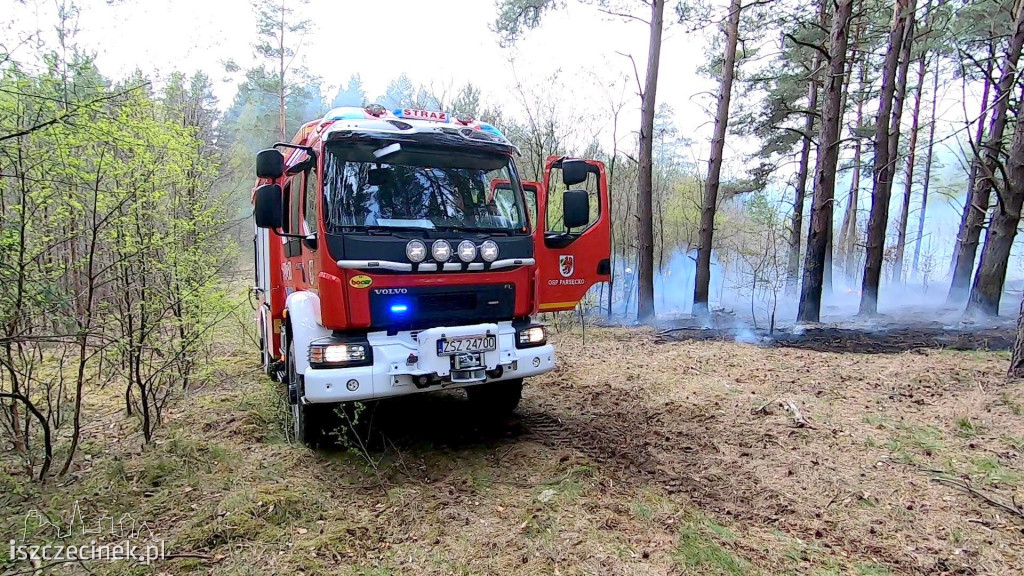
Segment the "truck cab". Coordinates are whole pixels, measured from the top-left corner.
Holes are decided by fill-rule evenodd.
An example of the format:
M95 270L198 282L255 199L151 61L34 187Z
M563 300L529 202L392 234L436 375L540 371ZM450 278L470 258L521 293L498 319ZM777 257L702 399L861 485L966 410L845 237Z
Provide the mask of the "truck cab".
M440 112L405 109L389 110L376 105L365 108L338 108L303 126L292 140L257 154L254 203L257 313L264 370L286 384L296 435L310 445L318 443L325 415L337 405L454 387L465 387L470 399L494 414L515 410L525 378L549 372L557 362L544 325L535 320L538 313L572 310L593 284L610 279L610 217L606 175L601 162L563 157L548 158L542 182L521 182L514 160L519 150L490 124Z

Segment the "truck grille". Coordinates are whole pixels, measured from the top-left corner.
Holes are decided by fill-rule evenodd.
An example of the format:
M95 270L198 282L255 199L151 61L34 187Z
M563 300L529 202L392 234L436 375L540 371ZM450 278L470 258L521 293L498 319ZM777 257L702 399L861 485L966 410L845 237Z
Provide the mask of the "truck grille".
M404 293L394 294L394 290L383 290L379 293L371 289L370 298L371 327L392 332L403 330L419 330L443 325L451 326L487 322L495 322L512 319L514 315L515 299L515 286L510 283L453 287L441 286L407 288Z
M477 299L477 294L473 292L467 293L422 294L415 297L415 304L420 309L443 309L451 311L463 311L472 310L476 308L478 304Z

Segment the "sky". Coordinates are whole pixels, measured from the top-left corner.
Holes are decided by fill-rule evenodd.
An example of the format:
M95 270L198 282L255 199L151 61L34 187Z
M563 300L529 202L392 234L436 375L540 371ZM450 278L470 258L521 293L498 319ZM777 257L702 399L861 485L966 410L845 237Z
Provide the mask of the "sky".
M630 131L640 122L637 84L628 54L632 54L642 75L647 53L647 27L643 24L601 14L591 7L570 1L564 10L549 14L541 28L528 34L514 49L503 49L489 27L497 14L492 0L377 0L369 3L350 0L312 0L296 8L317 24L303 41L299 57L314 75L321 76L328 99L353 74L359 74L370 98L382 94L390 81L405 72L414 83L442 88L471 82L482 89L486 102L516 108L512 90L517 79L527 85L538 85L558 70L571 89L562 98L572 105L603 112L610 99L626 94L628 110L623 116L623 126ZM248 0L79 0L78 42L95 53L101 72L117 79L136 69L165 76L173 70L202 70L218 81L217 96L226 108L236 88L224 72L223 62L230 59L244 67L255 63L252 47L256 20ZM706 112L715 83L696 74L704 60L705 38L669 27L664 45L659 90L660 102L673 106L681 133L696 135L705 131L710 138L710 115ZM15 13L19 29L52 28L54 0L0 0L0 12Z
M641 74L645 71L648 29L645 24L599 13L593 6L570 0L563 10L547 14L541 27L528 33L513 49L502 49L490 27L496 16L494 0L311 0L305 5L295 3L296 9L316 23L312 32L303 39L299 59L323 82L323 95L330 100L351 75L359 73L369 98L383 94L389 82L404 72L416 83L442 90L471 82L482 89L485 101L521 115L514 91L516 81L543 91L543 83L558 70L562 79L560 105L592 117L603 144L610 149L612 128L609 110L612 100L625 100L618 135L626 142L639 123L638 84L628 55L632 55ZM256 64L252 46L255 39L255 17L249 0L79 0L78 43L96 54L97 65L104 74L115 79L125 77L137 68L159 79L174 71L204 71L217 82L216 93L223 108L228 106L235 93L238 77L225 74L223 63L231 59L243 68ZM679 133L695 142L689 157L706 163L717 83L697 73L709 58L710 39L719 32L713 28L692 32L669 24L664 39L658 89L658 104L671 106ZM52 30L56 0L0 0L0 14L12 14L16 31ZM732 136L727 141L725 176L742 176L742 165L736 161L753 149L754 143ZM940 134L956 129L963 112L960 90L946 88L940 110L951 119L938 130ZM734 98L736 108L746 104Z

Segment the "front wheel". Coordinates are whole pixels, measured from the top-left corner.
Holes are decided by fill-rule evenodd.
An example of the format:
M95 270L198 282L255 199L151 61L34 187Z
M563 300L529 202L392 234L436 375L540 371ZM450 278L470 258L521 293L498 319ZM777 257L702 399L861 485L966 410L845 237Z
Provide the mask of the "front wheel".
M523 386L523 379L515 379L471 386L465 389L469 400L477 411L492 417L504 417L513 413L520 403Z
M287 361L287 382L292 415L293 432L295 438L311 448L315 448L323 441L326 410L324 406L301 403L304 395L302 377L298 375L295 360L295 347L293 342L289 342Z

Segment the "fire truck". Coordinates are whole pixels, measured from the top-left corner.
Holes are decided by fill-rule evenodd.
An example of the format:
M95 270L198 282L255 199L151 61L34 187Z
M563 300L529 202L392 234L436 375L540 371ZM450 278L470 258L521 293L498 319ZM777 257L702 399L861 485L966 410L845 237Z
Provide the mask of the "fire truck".
M541 182L521 181L515 164L520 151L494 126L461 114L376 106L334 108L325 117L304 124L292 140L257 153L254 205L257 313L263 368L286 385L296 437L313 446L323 437L325 421L337 406L448 388L463 388L482 414L510 414L520 401L524 378L550 372L556 365L555 351L537 314L574 309L592 285L610 279L610 212L605 168L599 161L565 157L547 157Z

